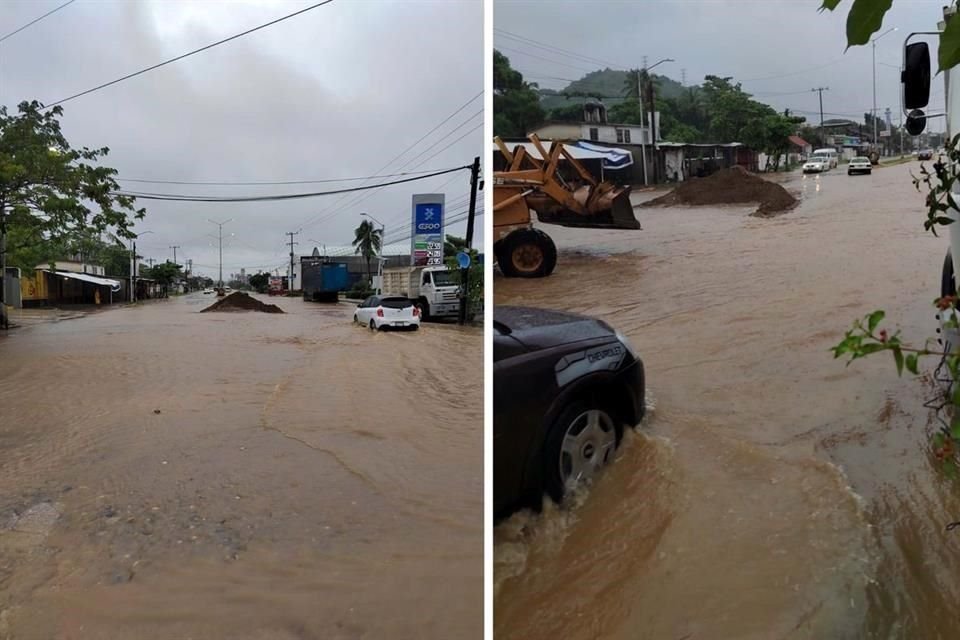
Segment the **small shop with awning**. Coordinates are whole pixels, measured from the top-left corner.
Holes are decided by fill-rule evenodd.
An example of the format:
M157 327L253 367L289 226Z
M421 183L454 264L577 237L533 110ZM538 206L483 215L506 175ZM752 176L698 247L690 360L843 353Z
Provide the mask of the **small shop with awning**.
M37 269L31 278L21 278L21 296L24 307L56 305L91 305L110 304L123 301L123 283L119 280L70 271L52 271L48 269Z

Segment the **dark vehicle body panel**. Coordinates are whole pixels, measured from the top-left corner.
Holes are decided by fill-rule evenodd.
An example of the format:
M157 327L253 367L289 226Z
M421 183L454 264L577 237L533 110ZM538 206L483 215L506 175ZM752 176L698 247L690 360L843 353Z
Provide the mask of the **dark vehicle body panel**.
M633 426L641 421L644 413L644 371L642 362L632 356L620 341L613 329L600 320L566 313L516 307L496 307L494 341L494 513L499 519L518 507L537 506L543 493L543 451L548 429L566 407L576 399L592 394L608 397L617 422Z

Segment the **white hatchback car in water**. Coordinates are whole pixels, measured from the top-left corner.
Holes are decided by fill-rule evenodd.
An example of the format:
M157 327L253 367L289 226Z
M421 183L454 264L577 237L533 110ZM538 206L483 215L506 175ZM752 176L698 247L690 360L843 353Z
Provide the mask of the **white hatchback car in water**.
M398 296L386 296L376 295L369 297L359 304L355 311L354 322L368 327L372 330L382 330L386 328L405 328L416 330L420 327L420 309L409 298Z

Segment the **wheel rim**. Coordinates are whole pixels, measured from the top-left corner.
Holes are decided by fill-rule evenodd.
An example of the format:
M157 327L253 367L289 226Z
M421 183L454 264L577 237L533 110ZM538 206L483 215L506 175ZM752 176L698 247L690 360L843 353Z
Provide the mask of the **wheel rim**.
M521 272L533 272L538 270L545 260L543 250L538 246L534 244L523 244L514 249L511 256L514 267Z
M603 411L594 409L585 411L572 420L567 429L562 443L559 464L561 478L565 487L570 490L581 482L591 479L597 471L611 461L616 447L616 429L610 417Z

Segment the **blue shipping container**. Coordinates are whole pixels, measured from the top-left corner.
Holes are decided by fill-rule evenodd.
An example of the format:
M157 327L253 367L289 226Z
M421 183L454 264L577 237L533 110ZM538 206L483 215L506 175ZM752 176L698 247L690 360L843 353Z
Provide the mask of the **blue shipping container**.
M321 259L301 260L302 288L304 300L319 302L337 302L339 292L347 289L349 280L348 276L347 265L342 263L326 262Z

